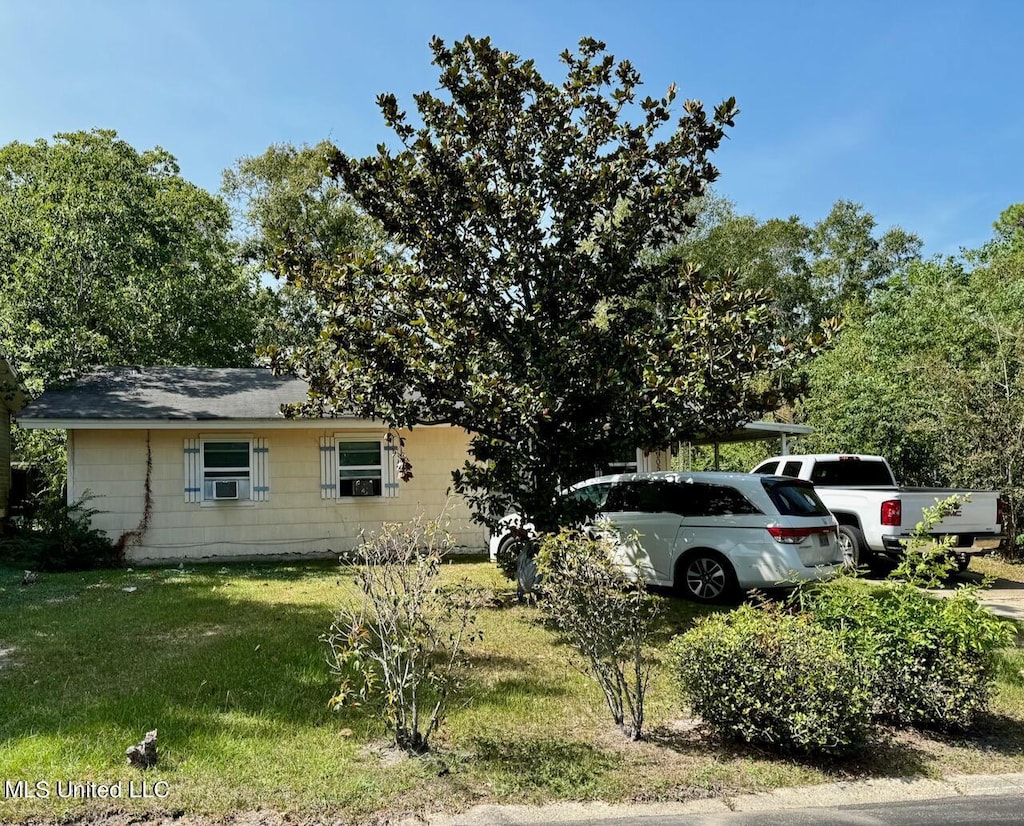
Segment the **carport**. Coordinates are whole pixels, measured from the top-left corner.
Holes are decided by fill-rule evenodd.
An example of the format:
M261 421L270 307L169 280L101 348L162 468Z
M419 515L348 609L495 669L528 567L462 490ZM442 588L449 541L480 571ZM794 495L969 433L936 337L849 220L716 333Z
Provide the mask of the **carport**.
M779 440L779 455L789 455L790 440L813 433L812 426L780 422L758 421L749 423L730 432L715 434L714 436L700 437L683 444L688 449L693 447L712 446L714 451L714 466L716 470L720 468L720 458L719 449L722 444L757 441Z

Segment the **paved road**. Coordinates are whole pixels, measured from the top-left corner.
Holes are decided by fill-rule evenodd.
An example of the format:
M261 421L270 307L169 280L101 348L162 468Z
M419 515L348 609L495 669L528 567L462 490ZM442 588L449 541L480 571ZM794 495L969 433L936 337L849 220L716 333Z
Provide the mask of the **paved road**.
M982 591L980 596L981 602L996 614L1017 620L1024 621L1024 584L1003 579L999 579L989 588Z
M1024 773L1003 775L957 775L938 780L908 778L842 782L682 803L649 804L559 803L543 806L510 806L482 805L456 815L439 815L427 818L429 826L538 826L658 826L671 823L704 826L802 826L806 824L891 824L897 826L920 824L1024 823ZM423 820L411 819L407 824L423 824Z
M678 816L642 816L610 819L601 821L588 820L571 822L553 820L552 826L635 826L676 826L685 822L686 826L898 826L984 826L990 824L1024 824L1024 795L1001 795L996 796L856 805L840 807L816 807L775 812L740 812L691 816L684 819Z

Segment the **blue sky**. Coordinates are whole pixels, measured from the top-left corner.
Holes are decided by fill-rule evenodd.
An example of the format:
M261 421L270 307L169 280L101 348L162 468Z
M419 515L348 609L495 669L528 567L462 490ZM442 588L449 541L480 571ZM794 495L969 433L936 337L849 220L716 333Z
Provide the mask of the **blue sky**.
M635 63L650 94L660 94L675 81L682 95L712 104L735 94L742 113L716 160L722 174L716 188L745 212L763 219L795 214L807 221L820 220L839 197L861 202L883 227L897 224L922 236L928 253L950 253L985 242L1000 211L1024 198L1024 93L1020 72L1020 45L1024 40L1024 4L1015 0L848 2L761 0L692 3L588 0L440 2L242 1L6 0L0 3L0 145L93 127L112 128L140 150L160 144L178 157L184 177L215 191L222 171L242 156L259 153L275 142L313 143L328 137L350 154L366 154L388 136L374 103L377 92L394 91L411 108L411 94L437 85L427 43L434 33L450 41L467 34L488 35L501 47L535 59L549 81L562 76L557 54L586 34L605 40L612 52Z

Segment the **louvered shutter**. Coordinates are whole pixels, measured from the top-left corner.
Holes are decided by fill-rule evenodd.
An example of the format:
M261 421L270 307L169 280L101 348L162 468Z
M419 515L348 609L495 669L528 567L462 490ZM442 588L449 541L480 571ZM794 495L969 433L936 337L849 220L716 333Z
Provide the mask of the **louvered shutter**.
M397 460L398 456L397 445L386 440L383 443L384 450L383 455L382 482L383 496L387 498L394 498L398 496Z
M202 476L200 448L200 440L196 438L192 438L184 440L184 493L185 501L189 503L199 503L202 499Z
M252 441L253 460L252 465L253 476L251 494L252 500L260 502L268 501L270 492L269 475L269 452L266 438L257 438Z
M320 439L320 459L321 475L320 486L322 499L337 499L339 482L338 457L336 439L332 436L325 436Z

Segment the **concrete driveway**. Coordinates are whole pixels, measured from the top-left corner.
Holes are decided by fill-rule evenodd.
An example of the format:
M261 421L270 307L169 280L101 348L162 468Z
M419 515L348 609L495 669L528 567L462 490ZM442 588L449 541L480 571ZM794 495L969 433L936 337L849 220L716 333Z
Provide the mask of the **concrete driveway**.
M989 588L983 590L980 595L981 602L998 615L1024 622L1024 583L1000 578ZM961 580L980 581L981 576L968 573L959 576Z
M1019 574L1015 570L1009 576L997 576L991 586L980 591L980 601L997 615L1024 622L1024 567ZM929 592L942 596L948 596L959 586L969 584L981 584L984 578L982 573L973 569L986 567L983 560L980 564L974 563L968 571L954 575L949 588ZM883 572L871 575L870 579L881 581L886 576Z

